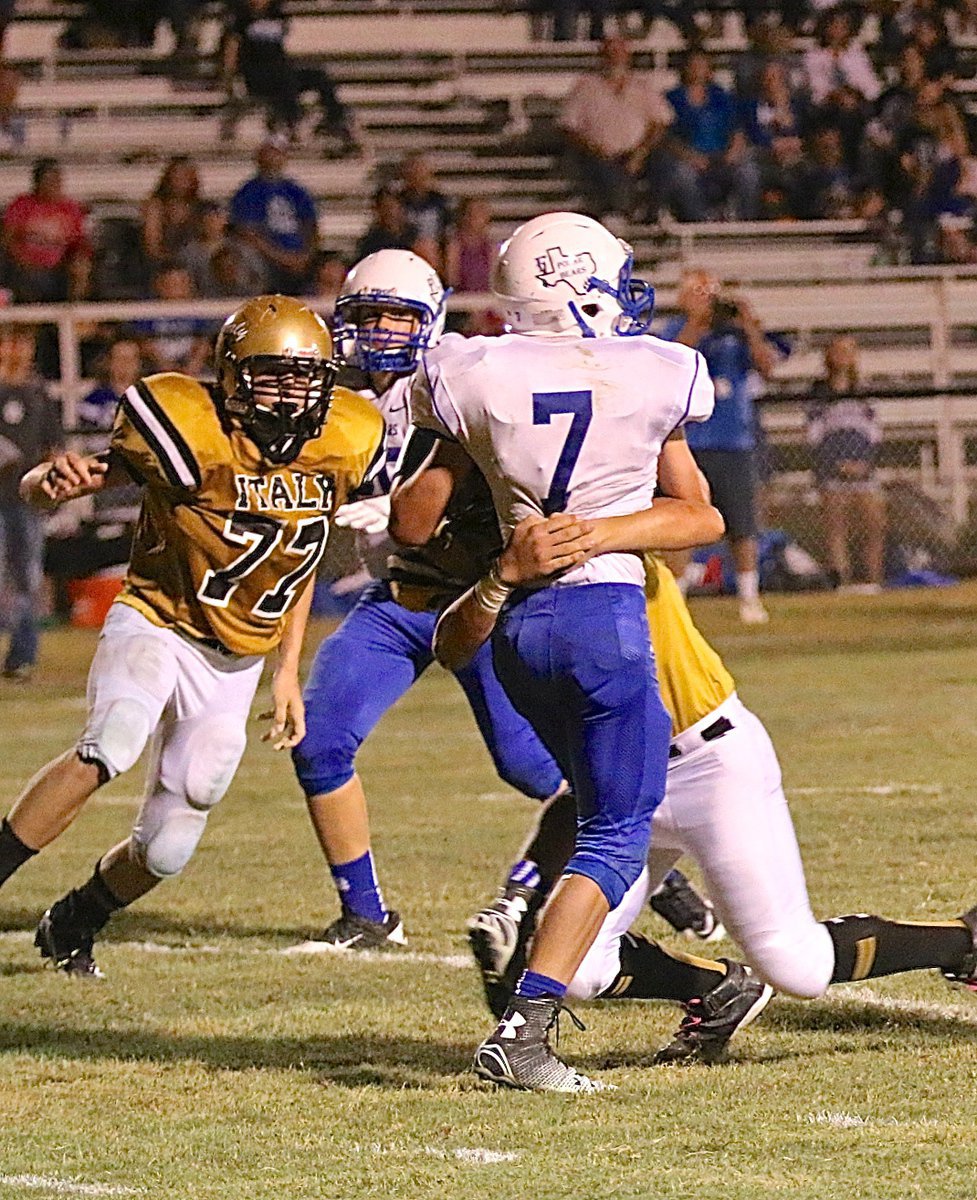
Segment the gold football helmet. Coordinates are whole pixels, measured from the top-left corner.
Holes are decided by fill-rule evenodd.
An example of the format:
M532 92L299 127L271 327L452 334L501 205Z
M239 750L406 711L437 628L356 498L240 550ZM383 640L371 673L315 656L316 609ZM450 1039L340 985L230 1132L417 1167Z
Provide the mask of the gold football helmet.
M281 295L264 295L250 300L227 318L218 336L215 351L215 367L220 401L228 417L238 424L259 449L266 460L277 465L294 461L307 441L319 435L327 414L338 369L333 353L333 342L328 326L316 313L294 298Z

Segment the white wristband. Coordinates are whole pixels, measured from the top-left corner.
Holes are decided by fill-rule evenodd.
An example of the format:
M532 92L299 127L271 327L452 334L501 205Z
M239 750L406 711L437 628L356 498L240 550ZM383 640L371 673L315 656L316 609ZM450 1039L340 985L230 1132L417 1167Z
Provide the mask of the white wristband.
M480 578L474 586L474 598L477 604L488 613L497 614L510 595L515 589L515 585L509 585L502 581L499 575L497 564L493 564L488 574Z

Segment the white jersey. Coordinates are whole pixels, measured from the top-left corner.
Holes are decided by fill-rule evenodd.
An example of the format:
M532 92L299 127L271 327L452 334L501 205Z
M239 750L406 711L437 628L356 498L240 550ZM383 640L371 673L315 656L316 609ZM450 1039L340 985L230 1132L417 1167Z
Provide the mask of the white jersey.
M657 463L663 442L675 428L689 421L703 421L713 413L714 390L703 357L691 348L646 335L629 338L583 338L578 336L509 334L498 338L447 336L424 358L424 367L415 374L411 402L413 422L459 441L488 480L504 536L529 513L548 514L564 510L589 518L634 514L651 506L657 479ZM644 583L643 559L633 554L604 554L564 575L559 584L610 582Z
M409 404L412 375L397 378L380 396L368 389L361 390L360 394L374 405L383 417L385 425L384 446L384 463L372 482L371 496L388 495L410 423ZM361 570L365 570L376 580L387 576L387 559L397 551L397 546L386 532L372 534L358 531L356 537L356 550L359 557Z

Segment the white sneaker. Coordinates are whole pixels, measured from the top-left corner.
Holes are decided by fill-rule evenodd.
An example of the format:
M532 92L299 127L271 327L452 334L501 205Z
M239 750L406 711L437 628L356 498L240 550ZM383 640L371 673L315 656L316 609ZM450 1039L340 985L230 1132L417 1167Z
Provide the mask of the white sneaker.
M739 606L739 613L740 619L744 624L757 625L764 624L769 621L769 614L759 598L741 600Z

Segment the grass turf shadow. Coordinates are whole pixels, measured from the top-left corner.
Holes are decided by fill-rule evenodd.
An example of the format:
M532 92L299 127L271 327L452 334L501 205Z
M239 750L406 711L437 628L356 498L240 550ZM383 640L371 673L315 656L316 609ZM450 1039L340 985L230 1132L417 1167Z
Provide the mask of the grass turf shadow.
M0 1024L0 1053L29 1051L38 1058L66 1058L84 1061L152 1062L157 1063L196 1062L218 1071L241 1071L257 1069L307 1071L326 1081L350 1087L373 1086L392 1088L444 1089L446 1079L468 1072L474 1046L422 1041L406 1037L321 1035L303 1039L288 1037L162 1034L134 1027L107 1029L72 1027L48 1023L7 1021Z

